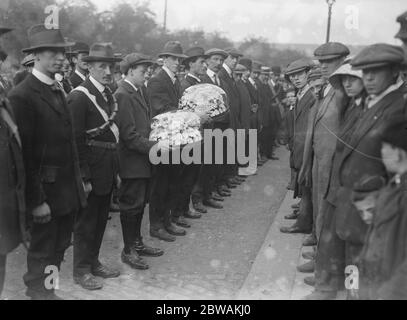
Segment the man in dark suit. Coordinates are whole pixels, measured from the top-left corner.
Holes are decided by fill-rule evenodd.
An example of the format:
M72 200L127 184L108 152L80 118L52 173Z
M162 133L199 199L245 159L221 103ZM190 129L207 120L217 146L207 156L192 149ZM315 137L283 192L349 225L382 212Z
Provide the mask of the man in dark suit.
M25 185L25 174L21 146L21 140L11 106L6 96L0 87L0 164L0 203L0 297L2 292L4 284L6 263L7 254L17 247L24 239L21 235L25 235L25 197L24 193ZM0 36L5 33L9 32L13 29L0 26Z
M88 74L88 68L87 63L82 59L89 55L89 47L86 43L80 42L76 42L72 49L73 57L72 55L72 60L75 66L75 70L71 75L69 79L72 86L75 88L85 81Z
M125 77L115 94L119 109L116 120L120 134L119 151L121 184L119 192L120 219L122 227L124 246L121 256L123 262L136 269L147 269L149 265L139 256L159 256L163 254L162 250L150 247L144 244L141 235L141 225L145 207L148 200L148 192L151 175L151 165L149 159L149 151L157 143L148 140L150 131L151 111L147 104L141 88L144 84L148 67L154 63L151 58L139 53L133 53L126 56L120 64L120 68ZM165 151L161 146L166 144L160 141L158 148Z
M34 299L55 299L59 298L54 294L54 286L45 281L47 276L46 267L55 266L59 270L65 251L70 245L74 218L80 208L86 205L83 182L81 178L70 110L67 105L64 94L56 84L54 78L55 73L60 71L64 57L64 47L68 46L59 29L47 29L42 25L38 25L29 29L28 34L31 46L22 52L32 52L35 57L35 63L33 71L16 87L10 92L9 99L15 111L17 123L21 138L24 162L26 173L26 196L28 217L32 218L31 240L27 258L28 270L24 277L24 282L28 288L26 294Z
M89 55L82 60L88 64L89 70L89 76L82 85L75 88L68 96L68 102L73 114L75 132L79 155L81 170L83 179L92 187L88 197L88 205L76 217L74 232L74 268L73 272L74 280L84 288L89 290L102 289L103 283L100 278L110 278L119 276L120 272L103 265L99 260L99 252L107 222L113 188L117 184L118 170L117 144L119 140L119 130L113 121L116 114L118 106L108 86L111 80L114 63L122 60L114 57L111 45L101 44L94 44L91 49Z
M183 236L187 233L185 230L176 226L173 221L178 222L183 220L182 216L178 216L174 206L180 201L180 195L176 188L180 173L181 164L160 164L154 166L154 170L151 183L150 208L150 235L166 241L175 241L175 236ZM153 116L178 109L178 105L181 94L181 88L180 83L176 76L181 60L187 57L183 54L182 47L178 41L170 41L165 44L163 52L158 56L163 58L164 62L163 68L153 77L148 81L147 91Z

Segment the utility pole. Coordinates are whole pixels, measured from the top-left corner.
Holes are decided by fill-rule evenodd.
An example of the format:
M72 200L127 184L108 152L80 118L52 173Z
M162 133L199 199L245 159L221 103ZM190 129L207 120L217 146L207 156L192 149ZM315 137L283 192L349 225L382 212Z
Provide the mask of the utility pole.
M335 0L326 0L326 1L328 5L328 14L327 29L326 38L326 42L329 42L330 36L331 17L332 13L332 7L335 2Z
M164 18L163 29L164 33L166 32L167 18L167 0L165 0L164 13Z

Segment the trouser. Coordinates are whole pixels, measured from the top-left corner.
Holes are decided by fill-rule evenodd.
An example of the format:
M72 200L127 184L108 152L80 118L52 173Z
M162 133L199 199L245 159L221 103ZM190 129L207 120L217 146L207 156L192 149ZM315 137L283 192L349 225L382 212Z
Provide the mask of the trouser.
M273 131L271 127L269 126L264 126L261 131L259 135L260 145L260 152L261 156L270 157L272 156L273 150Z
M312 189L309 187L304 186L300 186L301 190L300 192L301 194L301 199L299 209L299 214L297 220L295 224L302 230L312 230L313 220L313 212L312 193Z
M48 268L54 266L59 270L64 257L65 250L70 246L74 220L76 211L69 214L61 216L53 216L49 222L44 224L33 223L31 231L31 241L27 256L27 271L23 278L26 286L31 290L46 293L52 292L55 288L46 285L46 276L56 276L53 270L48 271Z
M4 287L5 276L6 262L7 255L0 255L0 298Z
M119 192L120 222L121 221L124 246L124 251L128 254L135 241L141 240L141 227L144 211L148 198L149 178L135 178L133 179L122 179L121 186Z
M150 229L158 229L170 224L171 220L171 210L174 214L176 205L180 200L180 192L176 189L179 187L179 183L182 164L159 164L154 167L153 175L151 181L149 214L150 218Z
M111 192L105 195L97 195L91 192L87 200L88 205L80 211L75 221L74 234L74 248L73 252L74 262L74 268L73 272L74 276L81 276L88 273L91 273L92 269L99 265L99 253L104 234L106 227L109 214L110 204L112 194Z
M178 185L179 186L178 191L180 194L178 199L180 200L175 204L174 214L175 216L179 216L183 215L189 211L189 205L194 186L198 179L201 167L201 164L190 164L188 165L183 165L181 171L181 176Z

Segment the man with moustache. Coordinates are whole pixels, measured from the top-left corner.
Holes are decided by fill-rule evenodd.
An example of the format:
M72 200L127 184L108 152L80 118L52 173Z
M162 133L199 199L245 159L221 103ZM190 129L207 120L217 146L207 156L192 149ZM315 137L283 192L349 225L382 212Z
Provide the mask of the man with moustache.
M75 66L75 70L71 75L69 79L71 84L73 88L75 88L85 81L88 74L88 68L87 63L82 59L89 55L89 47L86 43L82 42L76 42L72 49L73 57L72 55L72 60Z
M89 55L82 59L88 64L89 76L82 84L74 89L68 96L68 102L73 114L75 132L79 155L82 177L90 186L87 207L81 210L75 220L74 237L74 268L73 273L74 281L86 289L91 290L101 289L103 285L102 279L118 277L120 272L102 264L99 259L99 253L108 218L111 198L114 186L118 184L118 163L117 144L119 140L119 130L117 125L113 122L118 110L118 106L109 87L113 71L114 63L122 60L114 57L112 48L109 44L101 43L94 43L90 49Z
M195 210L201 213L206 213L207 209L203 206L207 206L218 210L224 207L212 197L212 193L216 191L223 197L231 195L230 190L222 186L215 186L216 177L218 177L221 173L222 165L212 163L214 164L202 164L200 174L198 180L193 188L192 197L193 206ZM206 74L201 76L202 82L216 85L222 87L224 82L219 78L218 74L225 59L228 55L224 50L213 48L206 51L205 54L207 57L206 61L207 67ZM211 128L213 129L217 128L222 130L226 129L229 123L229 118L227 114L223 119L218 119L214 121ZM213 159L215 158L213 153Z
M31 239L27 257L27 272L24 276L24 281L27 288L26 294L33 299L40 299L54 300L61 299L54 294L54 286L46 286L46 268L53 265L59 270L64 257L65 250L70 246L74 219L81 207L86 206L86 198L83 189L90 187L81 178L77 149L74 137L73 122L71 112L67 105L63 91L56 83L54 79L55 74L61 70L65 55L65 48L71 45L65 41L59 29L46 29L44 25L37 25L29 28L28 35L30 46L22 51L34 55L35 59L33 71L23 81L10 92L9 99L14 109L22 146L24 165L26 172L26 193L27 216L32 222L31 231Z

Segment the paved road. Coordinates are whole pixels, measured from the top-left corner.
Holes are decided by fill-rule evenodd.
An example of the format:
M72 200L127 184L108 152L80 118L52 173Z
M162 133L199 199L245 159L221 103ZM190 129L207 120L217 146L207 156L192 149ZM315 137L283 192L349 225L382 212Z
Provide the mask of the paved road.
M175 243L166 243L150 237L148 233L148 219L143 220L143 232L146 243L163 248L166 253L160 258L146 258L151 268L145 271L135 270L121 263L120 258L122 247L121 227L118 215L113 213L106 232L101 253L101 260L109 265L117 267L123 272L119 278L106 280L103 290L89 292L73 283L71 274L72 266L72 248L68 249L61 271L60 288L57 293L62 297L69 299L234 299L242 286L263 243L279 207L285 196L289 176L288 153L283 146L276 151L281 160L268 162L258 170L258 174L249 178L233 192L232 197L226 199L223 210L211 210L199 220L190 220L193 225L187 232L187 237L178 237ZM24 286L21 279L26 267L24 250L20 248L9 256L5 290L2 296L7 299L25 299Z

